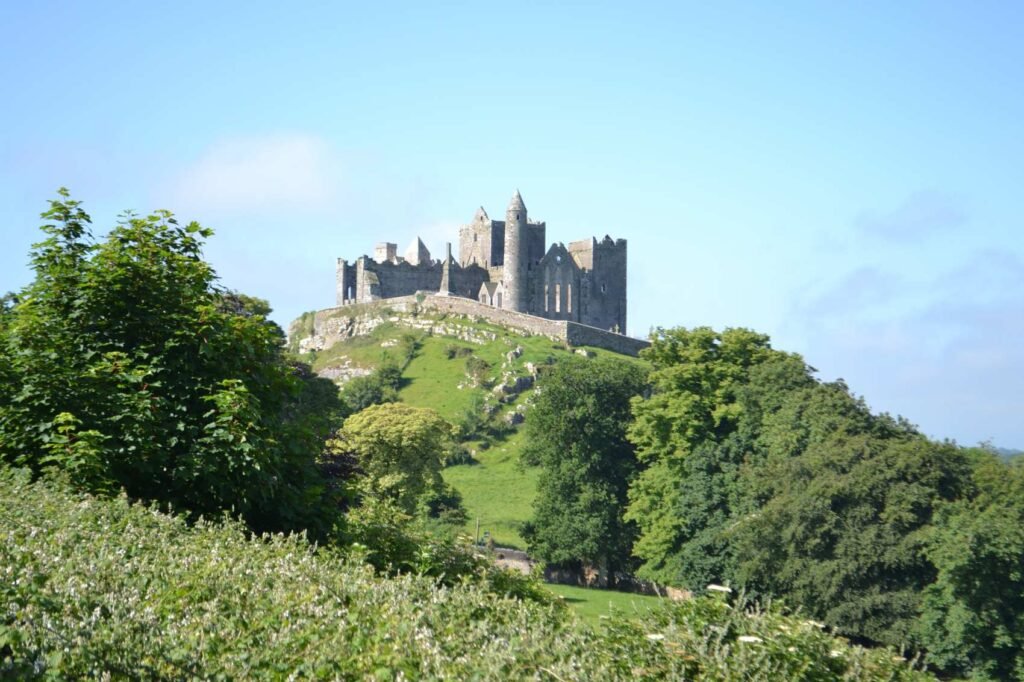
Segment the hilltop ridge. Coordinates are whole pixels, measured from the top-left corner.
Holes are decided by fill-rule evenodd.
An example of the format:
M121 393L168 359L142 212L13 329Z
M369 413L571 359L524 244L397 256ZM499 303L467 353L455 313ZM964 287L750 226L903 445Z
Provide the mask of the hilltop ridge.
M305 314L290 325L288 334L291 349L295 352L326 349L339 340L359 335L361 320L380 318L380 313L405 314L414 319L437 320L459 319L491 323L524 335L542 336L574 346L592 346L635 357L649 342L569 320L555 320L487 305L471 299L421 291L416 294L363 303L351 303ZM423 324L411 324L406 320L404 324L425 329Z
M537 378L551 366L572 355L616 357L628 362L644 362L634 356L647 342L597 330L590 338L599 341L608 338L629 342L629 355L589 344L573 344L560 335L572 323L544 319L478 304L471 300L422 294L413 296L304 313L289 326L289 349L311 364L315 372L344 386L349 380L369 375L385 361L399 362L403 372L397 399L410 405L434 409L457 427L462 457L444 470L444 478L461 493L469 518L464 530L476 534L476 521L500 545L524 547L520 529L531 517L538 470L520 465L520 454L526 439L521 425L528 419ZM454 310L479 311L486 314L474 315ZM579 339L578 329L572 338Z

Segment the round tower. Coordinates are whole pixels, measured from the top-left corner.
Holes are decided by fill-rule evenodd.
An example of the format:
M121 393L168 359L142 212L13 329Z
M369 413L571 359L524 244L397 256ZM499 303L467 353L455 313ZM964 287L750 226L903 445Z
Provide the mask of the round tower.
M521 312L527 312L527 242L527 210L518 189L512 198L506 213L504 241L503 281L505 308Z

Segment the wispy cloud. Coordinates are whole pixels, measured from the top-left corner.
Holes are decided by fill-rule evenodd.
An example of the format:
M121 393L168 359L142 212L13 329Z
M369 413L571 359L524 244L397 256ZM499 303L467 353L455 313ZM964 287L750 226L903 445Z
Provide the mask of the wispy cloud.
M800 306L803 314L811 316L844 316L850 314L857 314L883 306L897 298L906 290L908 284L899 276L875 267L862 267L848 273L826 291L805 296Z
M995 439L997 443L1019 447L1012 435L1024 408L1016 377L1024 376L1024 346L1018 342L1024 334L1024 261L1009 252L977 251L952 268L915 279L880 268L859 268L836 278L830 286L806 296L791 312L796 328L801 329L805 354L811 363L823 369L824 377L844 376L856 391L864 393L876 408L907 414L931 435L975 434L973 440Z
M956 198L944 192L930 190L915 192L896 208L886 211L865 211L855 221L856 228L863 233L896 241L911 241L923 238L935 233L953 230L965 224L968 219L967 212Z
M171 182L167 194L170 205L205 214L214 213L250 214L260 212L284 212L321 209L332 200L338 190L338 164L326 142L315 136L300 134L275 134L275 135L221 139L210 146L188 167L179 173Z

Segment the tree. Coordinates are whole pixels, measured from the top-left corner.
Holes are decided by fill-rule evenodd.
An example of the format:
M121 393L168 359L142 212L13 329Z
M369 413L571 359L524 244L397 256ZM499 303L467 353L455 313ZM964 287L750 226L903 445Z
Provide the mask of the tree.
M732 487L718 473L736 468L744 453L740 442L732 442L725 451L718 448L739 428L745 405L740 399L751 369L768 362L792 356L772 350L767 336L744 329L728 329L720 334L708 328L684 329L658 330L642 356L653 365L651 397L633 400L634 420L627 435L636 446L638 459L644 468L629 488L629 505L625 518L636 523L640 533L633 552L643 560L639 575L670 584L702 589L706 583L694 583L723 568L726 559L720 553L709 557L702 567L690 566L682 558L686 553L694 557L709 550L718 553L724 551L720 542L707 536L700 541L701 551L691 552L687 545L699 535L711 518L721 525L731 512L723 505Z
M442 490L443 484L440 475L444 453L451 434L451 425L430 408L418 408L399 403L384 403L371 406L348 418L332 447L354 453L359 472L357 484L359 492L365 497L386 499L395 503L408 514L414 514L428 492Z
M913 628L920 609L921 591L935 579L935 570L924 552L936 506L964 494L965 467L954 446L933 443L922 437L884 440L841 432L822 442L812 444L804 454L793 458L776 473L780 486L771 499L738 529L737 552L743 558L738 571L744 583L801 605L811 614L849 634L896 646L913 644Z
M541 467L534 507L534 517L525 532L531 553L548 563L560 565L595 565L611 584L617 572L633 568L630 556L636 528L623 519L628 485L639 468L632 446L625 436L631 418L630 400L644 391L647 372L635 363L600 358L592 360L573 358L558 364L539 383L539 394L527 422L528 444L524 459Z
M132 497L163 502L196 513L239 513L257 530L309 529L316 534L326 534L334 520L315 461L339 404L333 387L284 359L282 330L266 319L267 303L217 288L215 271L201 258L202 243L213 233L195 222L183 227L165 210L142 218L127 213L100 244L91 240L89 217L63 189L44 216L44 240L34 246L32 260L35 278L4 317L0 356L9 367L2 392L13 397L0 405L0 459L39 472L52 467L69 471L76 482L94 492L124 488Z
M1024 465L1021 461L1001 462L994 453L981 453L975 466L973 479L978 491L976 495L943 506L938 513L935 531L928 540L927 554L937 570L936 581L925 589L918 634L928 653L928 661L948 671L981 679L1024 679Z
M387 359L368 375L354 378L347 382L342 393L342 398L349 414L358 412L372 405L390 402L396 402L398 398L398 389L401 383L401 369L392 361Z

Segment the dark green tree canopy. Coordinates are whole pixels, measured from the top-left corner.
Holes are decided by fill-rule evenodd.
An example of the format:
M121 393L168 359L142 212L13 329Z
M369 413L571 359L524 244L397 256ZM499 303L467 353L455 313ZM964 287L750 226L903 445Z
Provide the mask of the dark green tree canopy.
M1004 463L995 453L976 450L967 454L974 456L973 482L976 495L940 506L935 532L927 540L927 555L937 570L937 579L924 591L923 610L917 633L928 654L929 661L947 670L979 679L1024 679L1024 463L1019 459Z
M807 371L794 370L794 363L804 364L796 357L772 349L767 336L744 329L728 329L720 333L707 328L658 330L642 356L653 364L651 379L653 393L646 399L633 399L634 420L628 435L637 448L637 458L647 466L630 488L626 519L636 522L640 532L634 551L643 562L640 573L643 577L692 589L703 588L709 578L723 579L726 548L714 535L732 514L726 501L735 494L734 478L748 446L737 434L751 400L743 401L751 370L768 362L789 363L787 371L777 370L789 382L807 381ZM699 545L689 545L700 534ZM715 529L704 526L714 519Z
M531 552L548 563L563 565L595 564L613 581L615 572L632 568L631 550L636 528L622 519L628 486L638 468L633 448L625 436L630 417L630 401L646 389L646 371L636 363L600 358L593 359L573 358L557 364L540 382L539 395L527 419L529 443L524 459L541 467L533 521L525 531Z
M651 398L633 400L635 420L629 432L646 467L630 486L627 517L640 529L634 551L643 561L640 572L644 577L697 590L712 582L730 584L764 596L778 597L850 635L895 645L920 646L919 621L927 590L933 615L930 633L951 631L957 622L952 597L957 582L952 546L932 539L952 536L936 530L950 519L968 520L951 512L974 494L970 458L954 444L929 441L904 419L875 414L841 382L820 383L800 357L771 349L767 337L745 330L659 330L646 357L654 363ZM1005 562L1015 560L1016 536L994 523L979 557L998 545L1007 551Z

